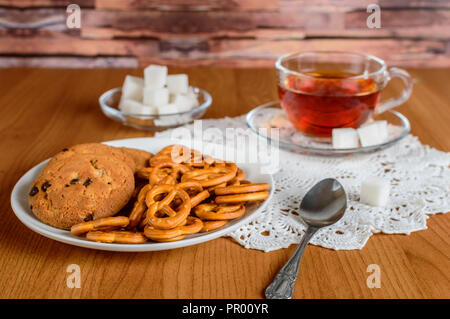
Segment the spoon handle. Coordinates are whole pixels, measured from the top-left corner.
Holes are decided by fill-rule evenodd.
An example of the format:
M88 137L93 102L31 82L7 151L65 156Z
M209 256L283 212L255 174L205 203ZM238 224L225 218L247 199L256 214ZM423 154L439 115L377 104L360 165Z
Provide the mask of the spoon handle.
M319 229L315 227L308 227L298 246L293 254L290 258L278 273L272 283L267 287L265 291L265 295L267 299L291 299L293 294L295 283L298 275L298 271L302 255L308 243L312 237L316 232Z

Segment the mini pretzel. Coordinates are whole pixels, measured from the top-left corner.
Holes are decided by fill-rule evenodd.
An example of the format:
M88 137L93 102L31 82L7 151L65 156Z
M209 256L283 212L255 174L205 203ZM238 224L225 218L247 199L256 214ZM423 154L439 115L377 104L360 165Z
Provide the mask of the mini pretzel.
M218 220L214 221L203 221L203 228L199 231L201 232L205 232L215 230L225 225L228 221L226 220Z
M136 201L131 212L129 217L130 221L127 228L130 229L136 227L142 218L147 208L145 204L145 202L137 201Z
M233 163L226 162L224 166L220 165L215 167L211 167L206 169L196 169L183 174L181 181L184 182L189 180L193 180L197 181L204 187L208 187L215 186L222 183L227 182L234 178L236 175L237 170L237 166Z
M265 183L260 183L258 184L248 184L236 186L229 186L215 189L214 192L217 195L231 195L256 192L267 191L269 188L269 184Z
M227 182L228 183L224 186L222 187L229 186L237 186L241 184L240 181L244 179L245 178L245 174L243 170L239 168L238 168L236 176L231 180Z
M151 185L155 185L161 182L165 177L170 176L173 180L177 180L180 174L187 172L189 169L182 165L177 163L166 161L167 162L162 162L153 167L149 177L149 181Z
M177 180L173 177L170 175L169 175L165 177L158 182L158 184L166 184L173 185L177 184Z
M240 181L244 179L245 177L245 172L241 169L239 167L235 178Z
M71 233L74 235L79 235L95 230L115 229L116 228L126 227L129 223L129 218L125 216L118 216L114 217L110 217L102 218L86 222L84 222L71 226Z
M235 178L233 178L233 179L226 183L226 185L222 187L223 189L223 187L232 186L238 186L240 185L240 181Z
M210 193L206 190L205 190L192 197L191 198L191 208L195 207L199 204L206 199L210 197Z
M86 235L86 239L97 242L110 243L133 244L140 244L146 242L147 238L141 233L132 232L128 231L111 231L107 232L101 231L89 231Z
M184 190L185 191L189 194L191 195L193 193L191 192L198 193L204 190L203 189L202 185L199 182L195 181L188 181L186 182L182 182L177 184L177 187Z
M188 161L191 157L191 151L188 147L181 145L171 145L164 148L150 159L150 166L155 166L160 163L165 162L182 163Z
M147 223L160 229L171 229L181 224L189 214L191 209L191 200L188 194L182 189L174 185L163 184L165 185L156 185L146 194L146 204L149 208L147 211ZM177 206L176 211L169 206L177 196L182 202ZM169 217L159 217L156 213L161 212ZM166 194L162 199L156 201L156 197Z
M137 177L143 179L149 179L151 172L154 169L151 167L146 167L141 169L136 172Z
M147 221L147 217L145 216L146 217L142 219L139 225L140 230L141 229L145 229L143 228L148 224ZM184 226L186 223L186 219L184 220L178 225L176 226ZM166 209L163 206L162 210ZM171 214L168 210L167 213Z
M203 222L198 218L189 215L186 219L186 224L182 226L178 226L174 228L170 229L159 229L154 227L150 225L145 226L144 230L144 234L147 238L158 241L170 239L174 239L180 236L197 233L203 228Z
M191 209L196 206L204 200L209 197L210 197L210 193L206 190L203 190L203 188L199 182L195 181L189 181L187 182L183 182L176 185L177 187L182 189L186 191L191 197ZM196 193L198 193L192 196L192 192Z
M250 201L257 201L267 199L269 196L269 192L265 191L261 192L257 192L241 194L218 196L215 198L215 202L218 204L233 203L240 203Z
M171 156L170 157L171 150L174 146L173 144L162 149L152 157L149 161L150 166L152 167L157 165L162 162L171 161L172 161Z
M191 152L191 157L189 161L185 162L183 164L191 169L205 169L216 163L219 163L219 161L209 156L201 154L200 152L193 150Z
M207 189L210 193L214 193L214 190L217 188L222 187L226 187L228 183L226 182L210 187L207 188ZM231 179L230 183L232 181Z
M245 207L243 204L231 205L218 205L214 203L208 203L206 204L202 204L197 206L194 210L196 216L203 220L228 220L237 218L241 216L245 213Z
M129 217L130 222L127 228L130 229L134 228L141 221L142 217L144 214L147 207L145 203L145 199L148 192L151 188L151 185L147 184L140 191L138 195L137 201L135 202L132 210Z

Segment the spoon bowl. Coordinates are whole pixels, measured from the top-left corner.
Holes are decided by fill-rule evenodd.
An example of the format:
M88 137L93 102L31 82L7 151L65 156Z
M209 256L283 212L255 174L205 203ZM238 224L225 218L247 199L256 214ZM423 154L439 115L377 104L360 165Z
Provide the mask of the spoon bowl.
M302 200L300 207L299 215L305 223L311 226L319 228L331 225L337 222L344 214L347 204L347 199L345 191L341 184L335 179L328 178L321 181L312 187L307 193Z

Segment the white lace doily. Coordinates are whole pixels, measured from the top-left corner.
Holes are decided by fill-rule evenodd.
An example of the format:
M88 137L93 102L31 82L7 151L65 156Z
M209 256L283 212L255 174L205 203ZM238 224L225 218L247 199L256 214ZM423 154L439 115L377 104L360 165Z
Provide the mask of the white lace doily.
M348 208L343 218L337 223L318 231L310 243L335 250L362 249L372 234L380 232L391 234L406 234L427 228L426 221L429 214L444 213L450 211L450 154L436 150L420 143L416 137L409 135L399 143L385 150L373 153L347 157L330 157L303 155L280 151L280 171L274 174L275 186L274 196L267 208L250 223L228 235L247 248L258 249L266 252L287 247L294 243L298 243L304 232L305 227L299 221L296 212L305 193L316 183L322 179L331 177L339 180L348 194ZM390 204L386 207L372 207L359 202L360 182L369 176L379 176L391 181ZM202 129L214 128L218 133L202 136L205 142L224 143L224 134L218 134L227 128L246 128L245 117L241 117L206 120L202 121ZM175 129L157 133L156 136L172 137ZM183 126L183 130L189 129L193 135L193 125Z

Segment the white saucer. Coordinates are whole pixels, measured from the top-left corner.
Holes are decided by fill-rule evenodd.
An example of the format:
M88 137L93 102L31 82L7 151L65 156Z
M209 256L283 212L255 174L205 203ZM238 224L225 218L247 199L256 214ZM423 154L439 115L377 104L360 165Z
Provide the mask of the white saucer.
M279 147L290 151L304 154L321 155L349 155L353 154L374 152L391 146L403 139L410 132L410 125L408 119L400 113L390 110L377 116L374 120L386 120L388 124L388 137L386 141L377 145L363 147L344 149L336 149L332 147L331 138L315 137L310 136L297 131L293 125L288 120L278 101L273 101L255 108L247 114L246 119L247 124L256 134L272 143L277 143ZM278 129L277 134L271 129ZM281 125L276 124L281 122Z

